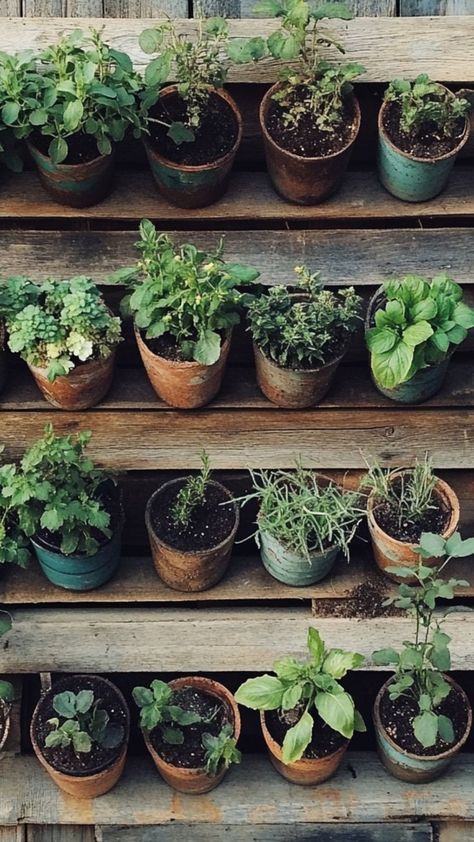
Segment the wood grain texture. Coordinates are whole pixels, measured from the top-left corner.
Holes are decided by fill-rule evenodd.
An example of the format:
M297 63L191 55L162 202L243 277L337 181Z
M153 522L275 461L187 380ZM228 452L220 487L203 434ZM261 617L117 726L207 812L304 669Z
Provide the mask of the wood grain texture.
M26 827L19 825L15 827L0 827L0 842L29 842L26 838Z
M198 17L198 7L200 6L206 16L217 15L221 15L227 18L258 18L261 16L254 14L254 8L256 4L256 0L203 0L198 4L197 0L194 0L192 17ZM345 5L350 8L355 16L395 16L397 13L397 0L347 0Z
M98 18L102 17L103 11L103 0L23 0L22 12L24 17L47 18L53 17L84 18Z
M411 16L434 15L438 16L447 15L469 15L473 13L473 7L472 0L399 0L400 6L399 14L403 16Z
M184 18L188 17L188 4L187 0L103 0L104 17L109 18L161 18L165 15Z
M96 842L97 839L94 827L82 826L64 826L47 824L45 825L28 825L27 830L27 842Z
M474 824L469 824L465 822L447 822L445 823L441 823L438 827L438 833L437 842L474 842Z
M195 842L273 842L329 842L392 842L432 842L433 836L431 825L426 823L414 824L348 824L344 822L340 824L312 824L257 825L247 828L237 825L213 826L208 823L201 825L197 824L177 825L171 823L165 827L100 827L102 836L100 842L182 842L187 838Z
M0 16L4 17L8 16L12 16L19 17L21 14L21 0L0 0ZM0 836L0 842L4 842L3 841Z

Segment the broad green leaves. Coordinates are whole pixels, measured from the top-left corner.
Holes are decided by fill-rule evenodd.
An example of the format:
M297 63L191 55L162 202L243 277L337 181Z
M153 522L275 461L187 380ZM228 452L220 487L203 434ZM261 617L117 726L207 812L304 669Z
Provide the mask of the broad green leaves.
M470 107L468 100L458 96L454 96L442 85L433 81L425 74L421 74L412 82L405 80L393 80L385 92L385 101L396 103L400 109L399 128L409 141L423 135L426 130L434 125L437 137L451 138L456 134L458 120L468 114Z
M286 687L281 680L274 676L266 674L256 678L252 678L247 680L240 686L235 694L235 698L238 703L254 710L274 710L281 706Z
M289 729L285 735L282 747L282 759L285 764L293 763L302 757L311 740L312 736L314 721L311 715L306 710L296 725Z
M352 737L354 729L354 718L355 716L354 703L351 696L345 692L332 693L326 692L321 692L316 695L315 702L316 709L323 720L334 730L341 734L348 739Z
M111 721L109 714L105 709L100 707L101 701L95 699L94 692L90 689L83 689L77 693L67 690L53 696L53 707L58 716L51 719L47 723L53 727L45 739L45 746L50 748L71 746L76 754L89 753L94 745L106 748L114 748L122 742L125 732L122 723Z

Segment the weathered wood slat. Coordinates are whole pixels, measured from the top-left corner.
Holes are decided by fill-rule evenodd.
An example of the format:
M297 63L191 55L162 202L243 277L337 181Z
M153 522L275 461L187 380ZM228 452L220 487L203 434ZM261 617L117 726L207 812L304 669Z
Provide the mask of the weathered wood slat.
M96 842L97 839L94 827L87 826L51 825L29 825L27 829L28 838L28 842Z
M216 15L220 15L230 18L243 18L260 17L254 13L254 8L256 4L256 0L205 0L199 4L196 0L193 3L193 17L197 17L199 13L198 9L201 8L203 13L207 16ZM397 13L397 0L347 0L345 5L351 9L354 15L359 16L395 16Z
M339 842L343 840L353 842L389 842L432 842L433 834L431 825L425 822L418 824L378 824L343 824L312 824L257 825L247 828L237 825L215 826L208 823L201 825L197 824L157 826L146 827L101 827L102 838L100 842L181 842L187 837L193 842L234 842L291 842Z
M162 18L164 14L174 17L179 17L184 18L188 17L188 4L187 0L103 0L104 12L104 17L109 18L118 18L122 19L131 18Z
M103 0L23 0L22 12L24 17L47 18L65 17L72 18L100 18L103 13Z
M25 826L19 825L15 827L0 827L0 842L26 842L26 830Z
M21 14L21 0L1 0L0 5L0 12L2 16L12 16L19 17Z
M463 822L443 822L438 827L438 842L474 842L474 824Z
M467 15L472 14L473 8L471 0L399 0L400 4L400 15L405 16L413 16L418 15L422 16L435 15Z

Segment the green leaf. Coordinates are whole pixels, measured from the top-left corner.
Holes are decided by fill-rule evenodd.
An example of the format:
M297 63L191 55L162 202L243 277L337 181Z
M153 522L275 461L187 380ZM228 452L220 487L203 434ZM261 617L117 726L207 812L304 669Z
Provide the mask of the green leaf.
M458 558L466 557L474 554L474 538L470 538L462 540L460 534L456 532L446 541L446 553L450 556Z
M47 508L43 513L41 517L41 524L42 528L47 529L51 532L57 532L60 528L64 521L63 516L58 513L57 509L53 508Z
M463 302L458 302L454 308L453 317L457 323L459 325L468 330L474 327L474 309L470 307Z
M318 668L322 663L324 655L324 644L317 629L309 626L307 637L307 645L312 660Z
M228 26L227 22L224 17L218 16L212 16L207 19L205 25L205 31L210 34L216 36L226 36L228 33Z
M217 362L220 356L221 350L221 338L217 332L210 330L206 330L200 336L194 347L194 360L203 365L211 365Z
M296 58L300 50L301 44L300 40L291 33L283 30L278 30L269 37L267 42L270 52L274 58L285 60L290 60Z
M418 322L406 328L403 332L403 339L406 344L412 347L418 346L428 339L433 333L433 329L429 323L425 321L418 321Z
M311 741L314 722L312 717L306 710L297 724L288 730L285 736L282 747L282 757L283 763L287 764L292 763L300 759Z
M438 714L438 730L440 738L447 744L452 744L455 739L455 734L453 726L451 719L446 716L442 714Z
M369 350L373 353L383 353L391 350L399 339L398 335L395 331L388 327L381 328L375 327L366 332L366 343Z
M0 637L4 635L11 630L12 626L12 621L10 615L2 611L0 614Z
M432 334L431 341L439 351L443 354L447 352L450 344L450 341L447 335L444 331L438 329Z
M225 265L225 272L232 276L232 278L240 284L245 284L254 282L259 277L260 273L255 267L242 264L229 263Z
M249 679L240 686L235 694L235 698L238 703L254 710L273 710L281 707L283 697L286 687L276 676L265 674L256 678Z
M264 16L265 17L276 17L284 13L284 9L282 5L276 0L259 0L259 2L254 6L253 11L255 14Z
M354 703L350 695L346 692L338 693L321 692L317 694L315 701L315 706L322 719L333 729L348 739L352 737L354 729Z
M52 140L49 145L48 150L48 154L52 161L52 162L57 164L63 162L67 158L68 154L68 145L65 139L61 137L57 137Z
M430 711L425 711L415 717L413 721L413 728L415 737L421 745L425 748L435 745L438 733L438 716L434 713Z
M440 558L444 556L446 552L446 546L445 539L440 535L425 532L421 534L420 543L420 547L423 557L428 558L433 557Z
M450 652L447 646L440 646L433 649L431 653L430 661L435 668L443 672L449 670L451 666L451 661Z
M122 741L124 737L124 729L122 725L118 723L108 723L104 733L100 740L100 744L103 748L110 749L116 748Z
M84 111L83 105L80 100L74 100L69 102L64 111L63 122L65 129L70 132L75 132L81 122Z
M78 731L72 735L72 740L74 749L76 753L90 753L92 746L91 738L86 732Z
M385 666L386 665L398 664L400 656L398 652L394 649L389 647L384 649L378 650L373 652L372 656L372 660L375 665Z
M15 692L13 686L10 682L4 680L0 680L0 699L7 703L12 703L15 699Z
M184 737L183 732L179 729L174 728L167 726L163 726L161 728L163 740L169 744L178 745L182 744L184 741Z
M324 2L313 8L311 14L316 20L329 19L333 19L335 18L345 20L350 20L354 17L352 13L345 3L337 2Z
M74 717L76 713L76 695L71 691L65 691L59 694L58 694L53 697L53 708L59 715L68 719Z
M3 123L8 126L13 125L17 121L20 111L20 104L16 102L8 102L3 105L1 113Z
M195 139L195 135L194 131L183 123L175 120L170 126L166 135L178 146L185 142L193 142Z
M76 708L77 712L83 714L88 712L92 706L94 702L94 694L92 690L84 689L79 691L76 697Z
M141 33L139 37L139 44L144 53L150 54L157 52L161 45L163 40L163 33L156 28L148 28Z
M302 696L303 684L297 683L291 686L286 689L283 695L281 706L282 710L293 710L300 701Z
M322 668L324 673L331 675L334 679L339 679L345 676L349 670L359 667L364 661L364 656L356 653L351 653L336 649L331 649L325 659Z
M427 298L415 303L410 309L410 317L413 322L424 321L422 320L429 321L435 317L437 313L437 305L435 300L431 298Z
M171 66L170 56L166 52L164 54L152 60L146 67L144 77L146 85L154 88L163 85L167 80L170 72Z
M393 349L382 354L372 354L371 365L374 376L377 382L385 388L393 388L406 380L411 368L413 357L413 347L406 344L401 340Z
M367 729L366 725L359 711L355 709L354 714L354 731L362 733L366 733Z
M188 711L181 708L179 706L171 705L167 709L171 714L173 721L182 726L187 726L200 723L202 719L201 715L192 711Z
M133 689L132 695L135 702L140 708L146 705L152 704L154 700L154 696L152 691L146 687L138 686Z

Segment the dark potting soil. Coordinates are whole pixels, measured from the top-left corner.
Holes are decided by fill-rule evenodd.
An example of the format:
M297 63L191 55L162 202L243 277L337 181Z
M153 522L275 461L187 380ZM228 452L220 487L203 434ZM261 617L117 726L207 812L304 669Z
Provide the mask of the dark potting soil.
M415 522L404 520L400 521L398 508L385 503L378 504L373 513L377 523L388 535L397 540L408 543L418 543L423 532L430 532L441 535L447 527L450 519L450 513L435 490L432 495L430 507L420 519Z
M61 163L70 165L81 164L89 162L100 156L97 146L97 142L93 136L83 133L78 133L67 137L68 151L68 157ZM32 143L43 155L48 156L48 151L52 138L48 136L43 135L39 132L35 132L30 139Z
M141 337L148 347L154 354L162 357L168 360L178 362L184 362L191 361L188 357L184 355L182 350L175 338L169 334L165 334L157 339L147 339L144 332L141 332Z
M179 768L202 768L205 764L205 751L202 746L202 737L205 732L217 737L224 725L230 722L226 706L214 696L191 686L187 686L173 691L171 704L180 706L186 711L196 713L208 721L181 727L185 741L179 745L173 745L163 741L160 728L155 728L150 734L151 741L158 754L167 762Z
M39 747L42 753L51 766L58 771L80 777L92 774L99 771L109 765L120 755L126 735L128 715L119 698L112 687L92 677L84 676L69 676L53 684L53 691L47 695L42 703L36 722L35 735ZM100 699L100 707L106 710L112 723L122 726L124 730L124 738L118 746L112 749L106 749L95 744L89 753L81 753L77 756L72 746L66 747L45 748L45 737L51 732L52 726L48 724L48 720L58 716L53 707L53 696L68 689L76 694L82 689L94 690L95 700ZM60 722L65 721L60 716Z
M102 488L98 489L98 498L102 503L110 516L110 523L109 528L114 532L119 526L122 517L121 498L120 489L112 483L106 482ZM61 531L53 533L46 529L40 529L33 538L48 549L60 552L62 537ZM112 539L105 536L103 532L96 528L91 528L91 536L96 539L99 545L99 548L104 546Z
M348 741L345 738L327 725L313 707L311 712L314 722L312 738L302 757L309 759L322 758L332 754ZM287 711L273 710L265 713L266 724L271 735L281 747L287 731L298 722L303 712L301 705L295 708Z
M465 118L458 118L454 135L450 138L438 137L435 124L427 123L415 138L408 137L400 131L400 107L398 103L390 103L384 112L383 125L390 139L398 149L411 154L419 158L437 158L449 153L459 144L465 129Z
M219 486L209 483L206 489L204 503L195 507L191 515L187 528L175 524L172 517L172 510L185 480L181 481L155 498L151 513L151 519L153 528L158 537L167 544L178 550L189 551L207 550L217 546L229 536L235 524L235 514L233 504L229 502L229 496L222 491Z
M443 753L458 742L464 734L468 719L468 712L463 695L453 686L450 694L436 709L436 713L443 714L451 719L456 737L453 743L447 743L439 738L434 746L425 749L416 739L413 732L413 720L419 713L418 706L413 698L406 696L401 696L395 701L391 701L387 692L382 696L380 704L380 718L385 729L394 742L401 748L413 754L421 756L432 756Z
M299 121L297 127L285 125L284 117L288 112L288 106L282 107L279 103L272 100L267 113L266 122L266 127L273 140L282 148L295 154L305 157L322 157L331 155L340 151L347 145L352 136L356 115L352 100L346 101L342 124L336 132L323 131L318 128L314 115L309 112L305 113ZM304 89L301 85L290 96L290 102L298 106L304 99Z
M191 142L184 142L178 145L167 135L168 127L152 120L162 120L169 125L173 122L186 122L186 107L184 101L175 93L160 99L150 112L150 138L161 155L174 163L193 166L212 163L224 156L231 150L235 143L238 133L238 126L232 109L225 100L215 94L211 94L208 108L200 127L195 132L195 139Z

